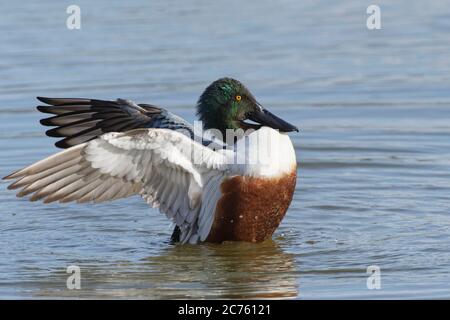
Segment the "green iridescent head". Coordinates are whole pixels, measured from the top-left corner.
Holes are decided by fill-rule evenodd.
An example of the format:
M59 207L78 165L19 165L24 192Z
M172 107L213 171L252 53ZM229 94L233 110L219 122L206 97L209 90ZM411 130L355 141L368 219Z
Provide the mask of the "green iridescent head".
M225 138L226 129L242 129L246 130L250 128L257 129L263 126L268 126L283 132L298 131L296 127L275 116L261 106L249 90L240 81L230 78L222 78L210 84L205 90L200 97L197 106L197 114L202 121L205 129L219 129ZM256 123L244 122L250 119Z

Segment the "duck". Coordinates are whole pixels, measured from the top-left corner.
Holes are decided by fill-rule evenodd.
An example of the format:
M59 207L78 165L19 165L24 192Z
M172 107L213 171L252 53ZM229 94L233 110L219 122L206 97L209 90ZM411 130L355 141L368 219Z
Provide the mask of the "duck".
M297 179L297 163L295 151L288 133L299 131L297 127L271 113L259 103L251 92L238 80L227 77L212 82L199 97L196 107L199 125L195 125L159 106L148 104L138 104L130 100L118 99L114 101L79 98L58 98L36 97L43 104L36 107L39 111L52 116L40 120L41 125L53 127L46 131L47 136L61 138L55 145L64 150L10 174L2 179L14 180L7 189L19 189L18 198L27 196L30 201L57 202L100 203L139 195L151 206L156 208L175 224L171 240L183 244L196 244L204 242L220 243L227 241L261 242L271 238L288 210L295 191Z

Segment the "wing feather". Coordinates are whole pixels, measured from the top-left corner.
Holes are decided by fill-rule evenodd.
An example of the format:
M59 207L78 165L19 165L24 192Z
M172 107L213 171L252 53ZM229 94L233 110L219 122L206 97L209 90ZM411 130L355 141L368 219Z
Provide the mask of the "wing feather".
M138 129L122 133L113 132L102 135L98 138L72 147L29 166L6 177L8 179L17 179L9 188L19 189L18 196L30 195L30 201L42 200L46 203L57 201L62 202L92 202L97 203L140 194L147 203L159 208L180 227L182 242L194 242L200 239L204 240L209 231L211 218L207 215L213 216L221 179L229 169L227 154L209 149L178 132L166 129Z
M41 125L57 127L46 131L46 134L51 137L65 138L55 144L57 147L66 148L92 140L105 133L112 132L123 132L139 128L154 128L185 129L187 134L193 136L193 130L190 124L162 108L147 104L136 104L129 100L119 99L112 101L91 99L63 98L53 98L37 97L40 101L49 105L36 107L41 112L54 115L40 121Z

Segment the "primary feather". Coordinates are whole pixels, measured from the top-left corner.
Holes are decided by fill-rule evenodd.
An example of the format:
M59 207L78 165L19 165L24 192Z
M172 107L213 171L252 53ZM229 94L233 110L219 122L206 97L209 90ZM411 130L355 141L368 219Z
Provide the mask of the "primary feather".
M54 116L40 120L42 125L56 127L45 132L49 137L59 137L64 138L54 144L58 147L63 148L68 148L94 139L105 133L112 132L124 132L139 128L163 128L177 130L183 130L186 135L193 137L193 130L191 125L181 118L160 107L148 104L137 104L132 101L123 99L118 99L114 101L91 99L67 98L52 98L38 97L38 100L48 105L36 107L40 111Z

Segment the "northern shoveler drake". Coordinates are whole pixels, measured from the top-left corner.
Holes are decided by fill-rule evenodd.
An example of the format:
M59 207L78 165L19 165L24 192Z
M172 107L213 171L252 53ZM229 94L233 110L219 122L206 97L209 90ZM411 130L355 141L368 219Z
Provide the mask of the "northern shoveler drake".
M171 239L185 243L236 241L260 242L270 237L281 222L292 200L297 178L297 164L294 148L286 132L299 131L296 127L277 117L261 106L247 88L236 79L222 78L209 85L198 99L197 114L203 123L203 127L213 133L208 140L203 135L199 141L193 126L184 120L162 108L147 104L137 104L128 100L107 101L91 99L37 97L45 105L37 107L39 111L54 115L41 121L42 125L55 127L46 132L47 136L64 138L55 144L64 150L11 174L3 179L17 179L7 188L20 190L18 197L29 195L31 201L41 200L45 203L54 202L101 202L123 198L138 194L148 203L156 207L177 225ZM229 141L225 138L230 130L237 130L243 133ZM223 143L221 147L217 147L217 139Z

